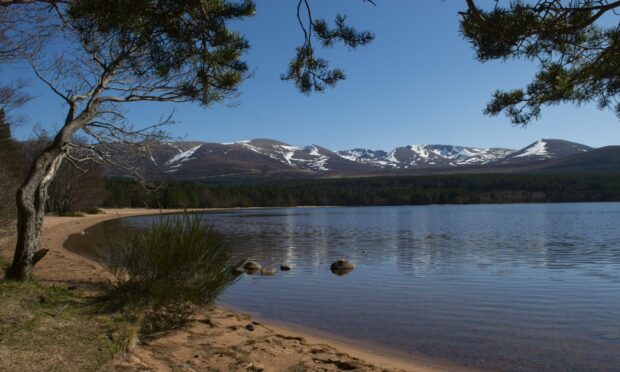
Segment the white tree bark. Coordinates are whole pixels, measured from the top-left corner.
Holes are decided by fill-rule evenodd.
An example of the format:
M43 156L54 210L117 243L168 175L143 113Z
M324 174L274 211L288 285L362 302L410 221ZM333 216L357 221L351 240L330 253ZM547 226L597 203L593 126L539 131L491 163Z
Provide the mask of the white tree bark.
M70 108L63 128L59 131L51 145L37 156L16 196L17 212L17 240L12 264L7 273L7 278L15 280L26 281L31 279L33 268L46 254L48 250L41 248L40 238L47 199L47 190L56 175L69 148L71 139L76 132L96 116L99 103L95 100L91 100L84 110L75 118L74 113L77 106L76 102L69 102Z

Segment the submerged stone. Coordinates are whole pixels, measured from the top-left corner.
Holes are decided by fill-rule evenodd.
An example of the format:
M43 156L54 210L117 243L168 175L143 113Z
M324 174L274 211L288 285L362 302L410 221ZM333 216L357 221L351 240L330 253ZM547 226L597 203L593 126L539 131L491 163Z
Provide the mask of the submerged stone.
M330 269L333 274L340 276L345 275L349 273L355 269L355 265L352 263L344 259L339 259L331 264Z
M251 275L256 273L260 271L262 267L263 266L259 263L255 261L246 261L243 266L243 268L245 272Z

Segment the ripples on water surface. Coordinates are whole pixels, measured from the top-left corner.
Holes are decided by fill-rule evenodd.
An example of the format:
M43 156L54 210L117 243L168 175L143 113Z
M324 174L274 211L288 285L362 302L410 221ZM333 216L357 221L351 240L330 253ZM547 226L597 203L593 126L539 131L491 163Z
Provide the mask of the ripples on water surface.
M286 261L295 265L291 272L279 272L273 277L245 276L221 295L221 302L259 314L264 318L290 322L363 341L370 341L401 351L448 359L468 366L502 370L620 370L620 203L570 204L317 208L251 210L209 214L208 219L231 238L236 258L248 257L275 267ZM357 270L338 278L329 271L329 264L339 258L346 258L357 264ZM135 223L148 222L153 216L129 219Z

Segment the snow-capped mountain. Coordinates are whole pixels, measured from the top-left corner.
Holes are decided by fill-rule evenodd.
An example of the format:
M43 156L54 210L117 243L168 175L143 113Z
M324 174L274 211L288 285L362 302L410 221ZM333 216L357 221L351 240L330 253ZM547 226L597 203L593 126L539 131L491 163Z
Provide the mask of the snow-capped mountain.
M327 171L326 164L329 159L329 150L327 150L315 145L303 146L292 146L280 142L269 140L260 139L256 140L248 140L231 143L225 143L224 145L240 146L261 155L264 155L296 168L303 169L308 169L318 171Z
M563 140L553 139L541 139L520 150L507 155L501 162L505 164L516 163L531 162L563 157L566 156L590 151L592 148L584 145Z
M220 176L269 175L287 173L294 173L310 175L321 175L328 172L364 171L365 166L342 158L326 148L317 145L299 146L294 146L278 141L266 139L254 139L221 144L215 143L198 143L193 146L179 146L179 151L162 165L163 172L171 176L187 177Z
M404 169L421 167L471 165L484 164L498 160L514 152L515 151L510 149L496 148L485 149L481 148L446 145L424 145L417 144L404 147L399 147L389 152L390 153L380 150L371 150L357 149L337 152L343 158L381 168Z
M368 149L356 148L357 149L337 151L337 154L341 157L348 160L356 162L369 164L374 165L388 165L392 163L388 157L388 153L382 150L372 150Z
M349 160L381 168L396 169L405 169L427 167L447 167L509 164L526 163L563 157L592 150L590 147L572 142L554 139L541 139L520 150L515 150L504 148L482 148L446 145L411 145L397 148L391 151L355 149L337 152L340 156Z
M430 172L450 172L454 169L473 171L498 170L535 165L547 160L555 159L591 151L590 147L562 140L542 139L518 151L504 148L483 148L447 145L410 145L396 148L390 151L363 149L359 148L335 152L318 145L295 146L270 139L255 139L228 143L180 142L161 144L150 159L140 161L139 165L150 172L177 179L198 179L214 177L270 177L274 176L295 177L320 177L324 176L339 177L390 174L422 174Z

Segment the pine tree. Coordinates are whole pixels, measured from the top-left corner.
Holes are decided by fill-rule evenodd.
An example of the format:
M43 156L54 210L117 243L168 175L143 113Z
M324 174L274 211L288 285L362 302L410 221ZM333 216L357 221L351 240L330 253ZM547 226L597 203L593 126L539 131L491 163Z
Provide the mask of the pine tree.
M486 114L495 115L504 112L516 125L525 125L540 116L542 107L568 102L579 105L594 101L600 109L610 108L620 116L620 29L618 22L620 2L603 0L511 1L502 6L500 1L496 1L493 9L485 10L475 4L475 0L466 0L468 9L462 13L461 30L464 37L472 43L479 61L521 59L538 62L538 71L531 82L526 87L507 91L496 91L485 110Z

